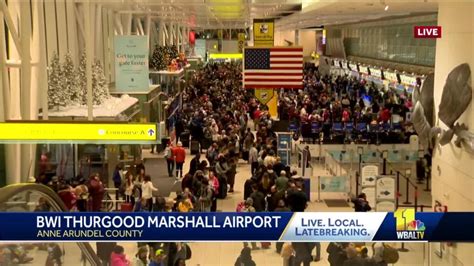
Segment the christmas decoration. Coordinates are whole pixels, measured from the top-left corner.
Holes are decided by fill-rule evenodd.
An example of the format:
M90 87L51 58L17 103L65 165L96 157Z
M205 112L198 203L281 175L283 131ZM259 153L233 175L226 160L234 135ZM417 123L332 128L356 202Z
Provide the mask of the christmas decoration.
M71 55L67 53L64 59L62 66L61 84L63 89L67 95L67 104L71 104L74 103L79 102L80 98L80 94L81 92L77 85L77 77Z
M68 94L62 86L62 72L58 54L54 53L51 61L48 73L48 105L49 109L59 109L60 106L66 106L68 98Z
M103 68L99 60L95 60L91 67L92 67L92 96L94 105L99 105L103 103L109 96L109 90L107 80L104 74ZM80 99L79 103L83 105L87 105L86 72L86 65L87 63L85 54L83 53L80 59L80 63L77 72L77 77L78 79L77 84L78 88L80 97L77 99Z
M156 45L151 58L150 63L150 68L152 68L158 71L166 69L166 68L168 64L165 59L165 47L161 47L157 45Z
M109 99L109 92L107 80L104 74L103 68L101 64L100 60L95 60L94 64L92 66L92 83L93 101L94 105L99 105L103 103L108 97Z
M180 54L179 52L179 57L178 61L179 67L180 69L185 67L188 63L186 56L185 58L185 53L181 52Z
M176 46L175 45L169 46L160 46L156 45L154 50L152 56L150 60L150 68L157 70L155 71L166 70L171 63L171 60L179 58L178 57L178 50Z
M168 71L173 72L177 71L178 69L178 64L176 59L172 59L170 65L168 67Z
M86 80L87 82L86 75L86 57L85 53L83 53L80 58L80 62L78 67L76 71L77 75L77 85L78 95L77 102L82 105L87 105L87 97Z

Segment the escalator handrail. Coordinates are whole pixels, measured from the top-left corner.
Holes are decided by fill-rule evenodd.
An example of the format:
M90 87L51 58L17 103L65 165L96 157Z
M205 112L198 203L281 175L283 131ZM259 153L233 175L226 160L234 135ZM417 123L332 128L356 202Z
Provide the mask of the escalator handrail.
M0 204L6 202L10 199L23 192L29 191L33 192L37 192L43 197L47 198L50 205L54 211L63 212L68 212L68 210L64 203L58 195L57 193L47 186L39 184L31 183L21 183L10 185L0 188ZM102 265L101 261L91 246L88 242L77 242L82 252L92 266L98 266Z

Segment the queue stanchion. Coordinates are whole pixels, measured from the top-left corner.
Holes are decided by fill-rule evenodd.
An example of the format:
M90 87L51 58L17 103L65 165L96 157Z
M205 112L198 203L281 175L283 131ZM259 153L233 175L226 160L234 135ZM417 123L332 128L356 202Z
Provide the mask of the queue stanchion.
M399 247L398 250L400 252L408 252L409 251L405 246L405 242L402 242L400 249Z
M431 173L427 173L429 174L426 176L426 188L423 190L429 192L431 191L430 185Z
M322 202L321 199L320 195L321 191L321 183L320 176L318 176L318 196L317 201L318 203Z
M406 193L405 202L404 200L403 204L411 204L411 202L409 200L409 182L410 182L408 178L405 177L406 183Z
M415 211L417 210L418 206L418 188L419 187L415 186L414 199L414 205Z
M400 192L400 173L401 172L397 171L396 178L396 190L397 188L396 195L396 200L395 198L396 202L395 202L396 204L396 208L394 209L398 209L399 205L399 199L401 195Z

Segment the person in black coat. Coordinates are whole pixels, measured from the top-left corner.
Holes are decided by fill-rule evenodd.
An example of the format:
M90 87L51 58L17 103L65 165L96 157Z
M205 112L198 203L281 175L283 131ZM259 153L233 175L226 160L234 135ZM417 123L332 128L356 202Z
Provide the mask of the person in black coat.
M345 250L348 245L348 243L339 243L331 242L328 246L326 250L328 254L328 260L331 266L342 266L347 259L346 253Z
M252 187L252 193L249 197L253 199L253 207L255 208L256 212L260 212L265 211L265 196L262 192L258 190L258 186L257 184L253 184Z
M200 165L200 153L197 153L193 159L191 160L190 165L189 174L194 175L198 169Z
M103 266L107 266L110 265L110 257L114 249L117 244L116 242L96 242L96 244L97 256L101 259L102 263Z
M252 185L257 183L257 179L253 176L251 177L245 181L244 186L244 195L243 199L244 201L248 198L249 198L252 193Z
M256 266L256 264L252 259L251 254L251 250L249 247L245 247L241 250L241 254L240 255L237 259L234 265L237 266Z
M294 187L290 187L287 191L287 199L288 205L290 208L292 212L304 212L307 206L307 202L308 200L306 194L302 189L300 182L296 182L298 183L298 185Z
M315 245L315 243L307 242L293 242L292 245L295 252L295 256L293 262L293 266L299 266L303 263L303 266L309 266L312 260L312 257L311 252Z
M370 207L368 200L367 202L367 197L365 193L360 193L357 198L352 200L352 201L354 204L354 208L356 212L367 212L371 210L371 205Z

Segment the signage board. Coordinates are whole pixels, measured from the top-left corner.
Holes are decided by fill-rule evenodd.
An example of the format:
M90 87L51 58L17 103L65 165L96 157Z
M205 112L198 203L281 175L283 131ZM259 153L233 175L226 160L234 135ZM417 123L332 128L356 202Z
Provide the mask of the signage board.
M389 71L384 71L383 73L384 79L392 82L398 82L397 76L395 72Z
M370 72L371 76L381 79L382 77L382 71L379 69L374 68L370 68Z
M409 75L403 74L400 75L401 82L402 84L407 85L411 85L416 86L417 83L416 78L417 77Z
M253 23L254 45L255 47L270 46L274 46L274 19L255 19L254 18Z
M376 184L376 197L377 201L388 200L394 200L396 196L395 193L396 190L395 179L393 176L382 176L377 179Z
M117 35L114 42L115 56L115 80L116 90L120 92L124 92L147 91L149 88L149 65L148 60L149 60L148 37L146 36Z
M361 174L362 186L375 186L377 177L379 174L379 167L376 165L364 165L361 170Z
M347 192L349 188L349 180L348 176L320 176L320 180L321 192Z
M359 66L359 71L360 73L368 75L369 74L369 70L368 67L364 66Z
M357 64L349 63L349 68L353 71L359 72L359 70Z
M365 187L361 189L361 192L365 194L367 198L367 202L368 201L370 206L374 206L376 203L376 193L374 185L373 187Z
M274 90L272 89L255 89L255 95L256 97L260 102L261 103L265 105L274 97Z
M115 123L44 123L40 122L18 123L0 123L0 142L50 142L73 143L133 143L137 142L152 143L157 140L157 129L156 124L149 123L139 124Z

